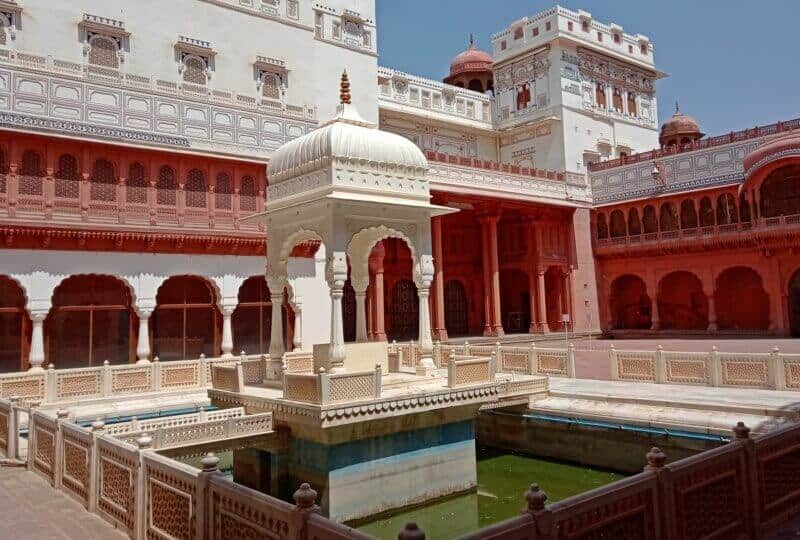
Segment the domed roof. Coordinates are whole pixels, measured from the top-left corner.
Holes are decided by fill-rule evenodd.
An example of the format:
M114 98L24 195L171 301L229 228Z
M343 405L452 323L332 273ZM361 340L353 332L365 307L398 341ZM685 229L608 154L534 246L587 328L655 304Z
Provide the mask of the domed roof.
M704 135L701 131L698 123L693 117L686 115L681 112L677 103L675 111L672 117L663 123L661 127L660 138L663 144L665 139L669 139L675 136L688 136L694 138L700 138Z
M273 155L270 161L268 172L270 185L311 171L325 167L335 160L341 160L375 166L404 170L410 173L422 174L428 170L428 163L422 151L411 141L404 137L377 129L375 125L364 120L358 113L350 102L349 85L345 74L342 79L341 103L335 117L318 128L281 146Z
M746 176L749 177L766 164L792 157L795 159L800 155L800 133L795 132L769 140L761 145L744 157L743 164Z
M468 48L455 56L450 65L450 75L451 77L459 73L470 71L491 71L493 62L491 55L486 52L478 50L471 35Z

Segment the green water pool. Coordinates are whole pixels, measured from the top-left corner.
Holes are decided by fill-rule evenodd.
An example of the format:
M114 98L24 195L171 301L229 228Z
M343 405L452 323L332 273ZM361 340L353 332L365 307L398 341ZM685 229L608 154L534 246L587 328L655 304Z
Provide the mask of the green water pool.
M477 493L459 496L416 508L358 526L359 530L380 539L396 539L398 533L407 522L414 521L424 530L429 540L451 539L519 514L524 504L523 496L530 484L536 481L548 496L548 502L552 502L593 489L623 478L624 475L597 469L484 448L478 448L477 472L478 486Z

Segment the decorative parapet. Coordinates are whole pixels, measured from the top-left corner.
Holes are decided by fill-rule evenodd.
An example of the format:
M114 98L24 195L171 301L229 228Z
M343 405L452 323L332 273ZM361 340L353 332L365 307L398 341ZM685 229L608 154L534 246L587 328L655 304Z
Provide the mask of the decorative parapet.
M477 128L491 130L491 101L489 97L481 93L450 85L383 67L378 67L379 93L379 106L391 109L407 107L429 111L454 120L471 120Z
M283 372L288 374L303 373L313 373L314 363L313 352L308 351L295 351L293 352L285 352L282 358L283 365L282 366Z
M593 164L589 168L589 176L595 204L605 204L663 194L741 183L745 176L743 161L746 156L773 136L800 128L800 118L705 139L676 148L659 149Z
M212 442L225 441L237 438L268 434L272 431L272 412L259 414L236 416L214 420L207 420L189 424L160 427L154 430L147 431L143 429L122 434L116 435L119 440L134 444L145 435L150 438L149 447L156 450L189 446Z
M428 173L431 189L444 191L469 189L536 198L543 198L580 203L591 203L591 193L586 183L586 178L583 174L570 172L560 173L535 169L527 169L514 166L473 159L428 152L428 156L430 168ZM446 159L438 160L445 155ZM435 160L430 155L436 155Z
M162 391L204 389L212 383L212 367L216 364L229 364L236 362L247 384L258 384L264 381L266 374L266 365L270 360L268 355L241 356L238 360L227 358L205 358L168 362L154 362L145 364L105 365L101 367L56 370L52 367L42 372L27 372L0 374L0 399L16 398L28 401L36 400L45 405L74 402L113 396L130 396Z
M205 88L109 68L98 70L93 66L43 56L3 49L0 53L0 108L6 109L1 120L4 127L114 141L124 141L139 145L184 148L264 160L278 147L316 127L316 108L312 105L287 104L271 101L261 102L259 96L243 94L221 88Z
M612 347L608 350L612 376L612 380L674 384L785 390L800 390L800 354L781 354L776 346L771 353L721 353L714 346L710 352L681 352L665 351L661 348L654 351L618 350Z
M379 365L372 371L328 374L322 368L318 374L294 373L285 373L283 386L284 394L284 399L295 402L322 405L359 402L367 400L377 399L381 398L381 369Z
M494 381L495 368L494 366L496 359L494 355L490 357L464 356L451 355L448 364L448 375L447 384L448 388L455 388L487 383Z

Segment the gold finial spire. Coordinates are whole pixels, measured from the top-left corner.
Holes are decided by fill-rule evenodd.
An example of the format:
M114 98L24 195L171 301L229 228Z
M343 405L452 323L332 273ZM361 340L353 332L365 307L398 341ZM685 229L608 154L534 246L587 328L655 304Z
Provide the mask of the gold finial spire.
M350 85L346 70L344 70L341 77L340 86L340 104L351 104Z
M469 38L469 48L475 48L474 39L473 35L474 34L470 33Z
M679 104L677 100L676 99L675 106L675 114L679 114L680 112Z

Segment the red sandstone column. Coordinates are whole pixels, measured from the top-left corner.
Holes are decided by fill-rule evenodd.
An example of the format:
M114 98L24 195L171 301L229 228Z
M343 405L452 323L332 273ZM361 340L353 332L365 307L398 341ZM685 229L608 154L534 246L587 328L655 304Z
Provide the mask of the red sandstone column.
M543 268L539 268L538 273L538 293L539 315L539 323L542 333L546 333L549 332L549 327L547 319L546 290L545 275L545 271Z
M484 326L483 335L487 336L492 335L492 316L491 285L491 280L489 258L489 245L487 223L485 219L480 218L482 237L481 242L483 281L484 307Z
M498 256L497 224L499 220L499 216L491 216L488 220L489 224L488 235L489 233L490 248L491 288L492 293L491 296L493 316L493 335L500 336L504 336L504 331L502 325L502 318L500 300L499 265Z
M431 220L432 230L432 238L435 274L434 274L432 302L433 304L433 333L435 338L445 342L448 338L444 310L444 285L443 262L442 229L442 217L436 217Z
M563 273L563 283L562 288L563 292L563 296L564 314L568 314L570 318L570 326L574 325L573 314L571 283L572 283L571 276L571 271L568 270Z
M386 341L384 303L384 280L383 254L382 249L379 255L370 257L370 261L374 274L374 319L373 336L375 341Z
M531 268L528 272L529 284L529 301L531 318L528 333L538 333L540 326L536 292L537 288L537 273L535 268Z

